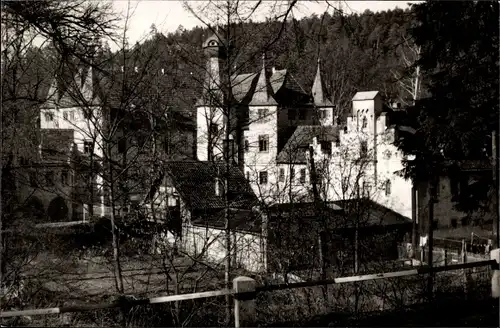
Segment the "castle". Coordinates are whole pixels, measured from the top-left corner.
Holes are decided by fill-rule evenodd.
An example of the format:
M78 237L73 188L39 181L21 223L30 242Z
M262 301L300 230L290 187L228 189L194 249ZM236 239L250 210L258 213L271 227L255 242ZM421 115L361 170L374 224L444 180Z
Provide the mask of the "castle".
M402 167L403 156L394 144L399 132L396 125L397 110L385 105L378 91L357 92L352 99L352 110L346 122L340 122L335 115L334 107L325 95L321 74L321 62L318 58L316 75L310 92L306 92L287 70L266 69L266 57L263 55L261 72L235 75L231 76L230 81L224 81L222 69L226 58L224 41L220 36L213 34L202 45L207 58L206 76L202 95L196 103L196 156L199 161L210 161L224 159L224 148L229 147L230 160L242 170L257 195L267 204L293 202L310 201L314 186L323 200L332 201L366 196L394 211L411 218L412 208L412 184L396 174Z

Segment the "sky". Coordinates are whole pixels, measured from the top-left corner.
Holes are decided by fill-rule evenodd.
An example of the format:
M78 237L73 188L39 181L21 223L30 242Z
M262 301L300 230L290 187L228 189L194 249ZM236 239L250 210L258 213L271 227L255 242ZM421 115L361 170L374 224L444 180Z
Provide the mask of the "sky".
M205 26L202 22L192 15L188 10L184 8L182 1L165 1L146 0L138 1L112 0L114 10L124 18L120 21L123 28L128 8L129 10L128 30L127 33L128 41L131 45L142 41L154 23L158 31L164 33L175 32L180 25L187 29L190 29L196 26ZM336 5L340 2L342 3L342 8L345 13L361 13L367 9L375 12L398 8L404 9L408 7L408 3L420 2L418 1L338 1L330 0L329 4ZM298 19L314 14L321 15L328 9L329 13L333 13L333 9L328 7L327 1L299 1L293 12L294 17ZM268 8L264 8L252 16L252 20L256 21L263 20L274 12ZM202 10L206 4L206 1L188 1L189 4ZM111 43L110 46L112 50L116 50L119 46ZM264 6L275 2L267 1L263 1Z

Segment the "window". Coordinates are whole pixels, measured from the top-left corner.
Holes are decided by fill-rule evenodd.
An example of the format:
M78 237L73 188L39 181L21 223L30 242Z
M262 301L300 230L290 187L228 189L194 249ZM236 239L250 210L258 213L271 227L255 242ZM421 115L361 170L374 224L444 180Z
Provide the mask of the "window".
M167 202L168 206L170 207L174 207L178 206L178 198L174 196L169 196Z
M295 177L295 172L294 168L291 168L290 171L290 179L293 181Z
M266 152L268 151L269 143L269 139L268 135L260 135L259 138L259 151L262 152Z
M54 114L51 112L45 112L45 119L47 122L52 121L53 121L54 117Z
M49 188L50 187L54 186L54 177L53 179L54 175L53 172L49 171L50 172L46 172L45 176L46 184Z
M39 186L38 185L37 175L36 172L30 172L29 177L30 182L30 186L35 187Z
M73 121L75 120L75 112L73 111L68 112L70 113L70 120Z
M342 191L344 195L347 191L349 186L349 182L348 177L343 177L342 180Z
M367 186L366 182L363 182L362 185L362 189L361 191L362 197L366 197L367 190Z
M260 172L259 173L259 184L267 184L268 182L268 172L266 171L262 171Z
M340 147L340 140L338 137L335 141L336 147Z
M288 109L288 119L291 120L296 120L296 110L294 109Z
M63 170L61 173L61 182L63 186L68 186L69 184L69 172L67 170Z
M461 220L462 227L463 226L468 226L470 222L469 218L467 217L463 217Z
M432 227L433 231L434 230L438 228L438 220L433 220Z
M458 224L458 222L456 218L452 218L454 219L451 219L451 225L453 228L457 228Z
M364 181L362 185L362 196L368 198L370 195L371 184L365 181Z
M391 182L390 180L386 180L385 185L385 195L388 196L391 194Z
M248 139L245 139L244 142L244 151L247 152L249 151L249 143Z
M126 140L125 138L121 138L118 143L118 152L120 153L124 153L126 150Z
M344 126L344 130L343 128L344 133L348 133L348 129L347 126Z
M332 151L331 142L325 141L321 141L320 146L321 144L321 150L323 153L324 154L331 155Z
M319 112L319 116L321 120L323 120L327 118L328 116L328 111L326 110L320 110Z
M304 168L303 167L300 171L300 175L299 180L301 184L305 184L306 180L306 169Z
M360 147L360 156L362 157L366 157L367 155L367 141L362 141Z
M259 108L261 109L258 109L258 118L261 119L262 119L268 116L268 109L263 108Z
M284 182L285 180L285 170L284 168L280 168L279 173L279 182Z
M211 122L209 130L211 135L217 135L219 133L219 129L218 124L212 123Z
M69 112L65 111L64 110L63 115L64 120L68 120L68 113Z
M299 120L305 120L306 118L306 110L304 109L300 109L299 112Z
M220 179L216 178L215 181L215 195L219 197L222 196L222 191L221 189L222 185Z
M368 128L367 127L367 118L365 117L363 117L362 122L362 129Z
M93 145L92 141L84 141L84 152L85 154L89 154L93 152Z

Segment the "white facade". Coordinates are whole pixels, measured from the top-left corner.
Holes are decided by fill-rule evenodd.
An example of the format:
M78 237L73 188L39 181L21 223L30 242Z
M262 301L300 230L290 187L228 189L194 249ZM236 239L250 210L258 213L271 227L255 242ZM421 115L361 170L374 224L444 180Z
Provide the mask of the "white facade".
M266 106L251 106L249 109L249 119L250 121L248 130L244 132L244 141L245 145L244 160L245 165L244 172L254 191L258 196L265 200L269 199L277 191L272 188L276 185L275 180L275 175L276 161L278 142L277 124L278 116L278 107L274 105Z
M74 130L74 142L77 146L78 151L85 154L91 151L97 156L102 157L102 138L99 129L102 123L99 117L88 119L84 117L84 110L80 107L76 107L62 108L55 107L51 108L41 108L40 113L40 129L69 129ZM91 106L89 110L100 115L100 107L96 106ZM92 150L92 144L96 144Z
M198 160L203 161L209 160L209 149L211 150L213 158L223 157L223 141L225 137L224 122L224 114L222 110L216 107L204 106L199 106L197 109L197 156Z
M40 129L50 129L73 130L73 142L80 153L88 155L92 154L96 156L96 161L103 157L103 142L102 138L103 128L103 113L98 99L95 95L94 88L92 67L85 71L82 68L69 84L65 93L61 92L61 82L56 75L49 90L46 102L40 109ZM104 195L102 195L99 210L93 212L103 216L106 211L104 204ZM99 191L103 191L103 177L99 173L96 178L96 183ZM88 204L83 207L87 208Z
M345 129L339 131L339 143L332 143L332 155L324 155L315 139L311 144L315 150L315 165L322 173L321 189L324 197L330 201L354 198L360 196L364 196L409 218L412 218L412 183L397 173L403 169L403 155L394 144L395 133L394 128L388 126L386 115L382 111L382 102L378 93L371 99L361 99L353 98L353 115L347 119L347 125Z

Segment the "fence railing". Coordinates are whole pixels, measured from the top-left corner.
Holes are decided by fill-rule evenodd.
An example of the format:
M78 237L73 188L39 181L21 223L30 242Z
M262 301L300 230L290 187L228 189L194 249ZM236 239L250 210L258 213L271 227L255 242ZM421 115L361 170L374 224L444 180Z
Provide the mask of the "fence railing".
M138 299L131 297L121 297L114 302L108 303L50 308L0 312L0 318L45 315L90 311L101 309L120 308L129 308L140 305L166 303L230 295L234 296L234 319L235 327L250 325L254 324L256 313L256 300L259 293L274 292L281 290L345 284L350 283L372 282L377 280L416 276L461 270L482 268L491 268L493 272L493 277L487 285L491 285L492 295L497 298L500 294L499 272L500 254L500 248L491 252L492 260L474 262L440 267L432 267L424 266L413 269L381 273L360 275L317 281L263 285L258 286L254 279L247 277L238 277L233 280L233 288L213 291Z

